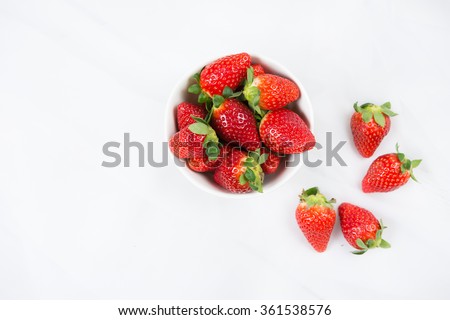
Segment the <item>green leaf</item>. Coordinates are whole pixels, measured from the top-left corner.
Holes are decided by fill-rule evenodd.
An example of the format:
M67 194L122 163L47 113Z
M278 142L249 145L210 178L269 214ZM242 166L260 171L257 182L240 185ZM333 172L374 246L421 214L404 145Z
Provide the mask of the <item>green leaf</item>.
M242 91L239 91L235 92L228 97L229 99L234 98L240 98L243 92Z
M376 239L378 242L381 238L382 234L382 229L378 229L380 230L377 230L376 235Z
M246 167L255 167L256 165L255 161L252 159L248 159L244 161L243 164Z
M398 153L397 156L399 160L399 161L403 163L405 159L405 155L402 153Z
M369 239L367 242L367 247L370 248L374 248L375 246L375 241L373 239Z
M354 110L359 113L363 111L362 110L358 105L358 102L355 102L353 106Z
M191 77L198 83L200 80L200 73L196 73Z
M191 84L193 85L189 86L188 91L189 93L196 94L200 94L202 90L201 91L201 87L197 84Z
M357 251L352 251L352 253L356 255L360 255L364 254L367 250L359 250Z
M223 97L219 95L214 95L213 98L213 105L214 107L218 107L225 101L224 97Z
M247 179L246 179L244 174L241 174L239 178L239 182L242 186L243 185L247 183Z
M269 155L268 153L265 153L261 155L258 160L258 164L262 164L268 159Z
M189 130L194 133L196 134L203 135L207 135L209 132L209 127L203 123L198 122L190 125L189 126Z
M388 242L383 239L382 239L380 243L380 247L383 248L391 248L391 246Z
M248 154L253 160L257 162L259 158L259 153L252 151L251 150Z
M394 112L389 109L386 109L382 108L382 113L386 114L388 116L392 117L398 115L398 114Z
M222 95L225 98L229 98L232 94L233 96L233 91L230 87L226 86L225 87L223 90Z
M412 168L415 168L419 166L422 161L421 159L419 160L414 160L411 162Z
M419 182L416 178L412 171L410 172L410 176L415 182Z
M195 120L196 122L206 124L204 125L208 125L208 124L204 119L197 117L193 115L191 115L191 118Z
M256 176L252 169L247 168L244 174L246 179L249 181L254 182L256 180Z
M198 98L198 102L201 103L207 103L208 100L210 100L209 96L204 92L203 91L199 94Z
M314 187L310 188L305 191L304 191L302 195L305 197L313 195L318 195L316 194L320 192L319 191L318 187Z
M360 248L364 249L368 249L367 245L359 238L357 240L356 238L356 243Z
M255 184L250 182L249 185L253 191L260 192L262 192L259 186Z
M370 121L372 118L372 112L368 110L364 109L362 111L362 118L365 123L371 122Z
M404 166L407 171L408 169L408 172L411 168L411 160L407 159L403 165L401 166Z
M382 108L391 109L391 103L390 102L386 102L379 107Z
M248 69L247 67L247 82L251 84L253 81L253 75L254 75L253 71L253 67L249 67Z
M386 126L385 125L385 120L384 115L380 112L376 111L375 113L374 111L374 118L376 123L382 127Z

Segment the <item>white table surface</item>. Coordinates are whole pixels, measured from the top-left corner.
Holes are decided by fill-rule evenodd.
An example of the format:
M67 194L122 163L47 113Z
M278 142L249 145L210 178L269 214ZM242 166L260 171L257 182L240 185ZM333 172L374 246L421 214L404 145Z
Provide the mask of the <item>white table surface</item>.
M366 298L407 299L450 298L450 203L448 157L450 85L450 3L445 1L228 1L223 3L208 1L41 1L0 1L0 298L150 298L233 299L254 298L329 299ZM412 182L390 194L362 194L359 183L372 160L359 157L350 140L340 152L348 166L303 167L298 174L282 187L255 200L228 200L206 194L188 182L172 164L166 168L133 167L103 168L101 162L108 159L101 152L105 141L123 142L123 133L129 132L133 140L162 144L165 103L176 81L194 66L216 57L243 51L268 56L289 68L306 86L315 110L316 139L324 144L326 132L332 132L334 141L350 139L349 122L354 101L382 103L389 100L400 115L392 120L392 128L376 154L392 152L396 141L410 158L423 158L423 164L415 171L420 183ZM365 206L388 224L384 237L393 244L390 250L375 250L363 256L354 256L336 224L327 252L320 255L313 251L300 232L294 218L298 191L317 184L327 196ZM315 150L310 157L325 159L324 150Z

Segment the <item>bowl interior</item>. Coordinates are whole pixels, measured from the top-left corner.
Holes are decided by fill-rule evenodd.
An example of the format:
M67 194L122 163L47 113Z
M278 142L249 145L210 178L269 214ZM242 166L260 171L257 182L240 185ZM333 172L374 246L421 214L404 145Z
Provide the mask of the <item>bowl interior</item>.
M294 81L299 87L301 92L301 98L286 107L292 110L299 114L313 133L313 110L307 93L300 81L283 66L269 58L252 55L252 64L261 64L266 72L282 76ZM184 101L190 102L196 104L196 100L197 96L187 92L187 89L194 81L191 76L202 69L203 65L197 67L190 73L182 78L173 89L167 103L165 131L167 142L177 130L176 119L176 113L177 105ZM223 197L232 198L246 198L250 197L261 196L261 194L256 192L252 192L244 194L234 194L220 187L212 180L213 173L197 173L189 169L185 161L176 158L169 152L171 158L177 167L188 180L201 189L212 194ZM264 194L274 190L292 177L301 168L300 155L289 155L285 161L286 166L282 166L273 174L265 175L264 182Z

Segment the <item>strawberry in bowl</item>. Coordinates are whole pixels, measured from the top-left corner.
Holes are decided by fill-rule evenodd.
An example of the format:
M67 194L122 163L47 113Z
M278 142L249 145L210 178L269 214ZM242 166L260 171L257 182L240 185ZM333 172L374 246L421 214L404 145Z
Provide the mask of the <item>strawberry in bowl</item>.
M297 155L313 148L316 142L312 131L313 111L306 91L299 81L285 68L272 60L245 53L240 53L219 58L194 69L190 76L183 77L173 90L167 105L166 134L173 157L183 159L175 162L185 177L202 190L219 196L240 198L254 196L262 192L272 191L290 179L300 169L300 162L290 161Z

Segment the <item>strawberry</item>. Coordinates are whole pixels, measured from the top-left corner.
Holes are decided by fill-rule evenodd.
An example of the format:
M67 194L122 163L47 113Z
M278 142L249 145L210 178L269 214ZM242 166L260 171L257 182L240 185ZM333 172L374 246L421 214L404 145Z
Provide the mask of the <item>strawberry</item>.
M354 107L355 111L351 118L351 129L355 145L357 149L362 156L367 158L372 156L380 144L383 139L388 133L390 129L390 117L397 115L395 112L391 111L391 105L389 101L379 106L369 103L358 106L356 101L353 107Z
M196 122L192 117L193 116L195 117L204 119L206 117L207 113L205 108L186 102L181 102L177 107L177 119L178 129L180 130Z
M219 137L224 141L229 143L236 142L241 146L249 150L256 150L260 145L261 141L258 132L256 121L251 110L243 103L235 99L225 99L221 96L217 95L213 99L214 106L211 112L211 125L216 131Z
M352 252L355 254L364 254L367 250L379 247L384 248L390 248L390 244L382 238L382 233L385 226L383 226L382 221L378 221L376 217L369 211L365 209L349 203L343 203L338 207L341 229L343 234L348 243L355 248L360 250Z
M399 153L398 145L397 143L396 148L397 153L386 154L379 157L372 162L362 182L362 189L364 193L379 192L387 192L392 191L407 183L410 177L415 181L417 181L413 173L413 169L417 167L421 162L422 160L408 160L403 153Z
M274 110L279 109L300 98L300 90L296 84L290 80L273 74L264 74L256 76L255 78L253 69L249 68L247 72L247 80L243 92L246 99L251 107L260 113L260 109L267 110Z
M204 103L215 95L221 95L226 86L232 89L230 90L235 90L241 83L245 79L247 70L251 64L251 58L249 54L245 53L230 55L219 59L209 64L203 68L200 74L197 74L193 76L197 83L192 85L188 88L188 92L196 94L199 94L198 100L200 103Z
M187 164L190 169L197 172L208 172L213 171L219 166L221 162L221 158L220 157L215 160L208 160L208 157L205 156L200 158L189 159L187 160Z
M315 139L312 133L306 124L298 114L288 109L278 109L280 110L271 111L266 114L261 121L259 129L261 139L268 148L273 151L282 154L289 154L300 153L312 149L315 144Z
M260 164L264 162L268 155L260 155L259 150L252 152L248 152L235 148L234 148L228 151L220 166L214 171L214 180L222 187L233 193L246 193L252 190L259 192L262 192L262 185L264 177L264 174L261 168Z
M265 73L264 69L263 69L262 65L258 64L255 64L251 66L253 69L253 76L256 77L260 75Z
M323 194L319 193L318 187L314 187L302 192L300 196L300 202L297 207L296 212L296 220L301 230L308 241L316 251L323 252L326 250L336 219L336 213L333 207L334 199L327 200Z
M271 174L275 172L278 168L281 161L281 157L276 154L265 148L264 148L262 149L261 150L261 154L267 153L268 154L268 158L267 159L261 166L262 169L265 174Z
M179 151L180 147L179 140L179 132L176 132L169 140L169 148L174 155L179 158L180 158Z
M197 121L194 123L184 128L171 137L169 141L169 146L174 155L182 159L191 158L202 158L206 155L209 160L216 160L220 152L218 138L214 130L202 119L193 117Z

